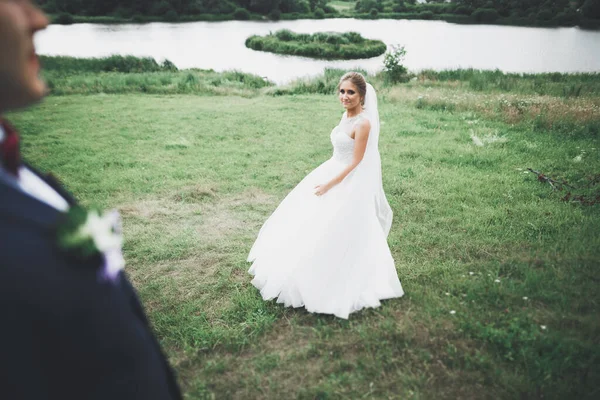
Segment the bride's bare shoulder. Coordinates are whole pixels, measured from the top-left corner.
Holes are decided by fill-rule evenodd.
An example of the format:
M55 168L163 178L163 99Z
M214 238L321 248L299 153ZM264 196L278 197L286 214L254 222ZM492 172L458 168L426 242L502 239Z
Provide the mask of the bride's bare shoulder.
M370 130L371 126L369 119L365 116L364 116L357 122L356 126L356 130L366 130L367 134Z

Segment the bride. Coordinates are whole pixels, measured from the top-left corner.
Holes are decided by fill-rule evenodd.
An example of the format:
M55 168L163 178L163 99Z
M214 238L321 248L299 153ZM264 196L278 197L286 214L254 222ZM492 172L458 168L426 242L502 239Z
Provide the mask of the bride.
M378 307L382 299L401 297L404 293L387 242L392 220L392 211L383 192L380 155L378 149L380 124L375 91L360 73L349 72L342 77L339 84L339 99L346 110L339 124L332 132L333 156L305 177L286 197L262 227L248 257L248 261L253 263L248 272L255 276L251 283L259 289L264 300L275 299L286 306L305 307L308 312L331 314L347 320L349 314L366 307Z

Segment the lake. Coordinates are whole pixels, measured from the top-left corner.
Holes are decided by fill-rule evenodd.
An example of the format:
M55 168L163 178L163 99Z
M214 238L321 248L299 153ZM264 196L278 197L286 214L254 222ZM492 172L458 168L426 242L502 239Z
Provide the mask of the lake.
M427 69L441 70L459 68L498 69L507 72L600 72L600 31L590 31L577 28L537 28L491 25L461 25L440 21L398 20L323 19L268 22L244 21L130 24L94 24L52 25L36 35L35 43L39 54L81 57L100 57L115 54L153 57L159 60L168 59L180 68L199 68L219 71L234 70L257 74L278 83L285 83L296 78L320 74L326 66L346 69L361 68L373 73L381 69L383 57L348 61L328 61L278 55L247 49L244 44L247 37L255 34L262 35L281 29L288 29L300 33L312 33L324 31L346 32L355 30L367 38L383 40L387 45L400 44L406 46L407 54L405 65L412 71Z

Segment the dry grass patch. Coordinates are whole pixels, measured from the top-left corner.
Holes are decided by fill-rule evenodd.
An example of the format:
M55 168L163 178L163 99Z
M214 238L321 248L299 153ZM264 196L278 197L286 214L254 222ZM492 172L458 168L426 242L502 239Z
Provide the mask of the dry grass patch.
M455 89L450 83L439 87L430 87L425 90L421 87L415 86L395 87L384 91L385 98L392 103L413 103L419 108L441 111L447 111L476 112L487 118L498 118L507 123L514 124L532 120L543 115L545 126L551 129L553 125L567 121L576 121L580 124L593 123L600 123L600 98L565 98L550 96L537 96L514 94L475 92Z
M200 202L217 198L217 193L218 191L216 187L205 186L201 185L195 185L190 187L185 187L181 189L175 194L172 196L172 200L178 203L183 202L187 203L191 203Z

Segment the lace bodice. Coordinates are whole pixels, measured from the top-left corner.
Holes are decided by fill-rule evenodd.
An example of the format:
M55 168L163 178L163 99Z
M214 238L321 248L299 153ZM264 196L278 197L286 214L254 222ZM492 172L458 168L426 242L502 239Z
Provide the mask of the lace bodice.
M339 125L334 128L331 133L331 141L333 145L333 158L346 164L350 164L352 162L354 150L355 141L351 136L353 130L357 123L364 118L366 117L364 112L348 119L346 112L343 115Z

